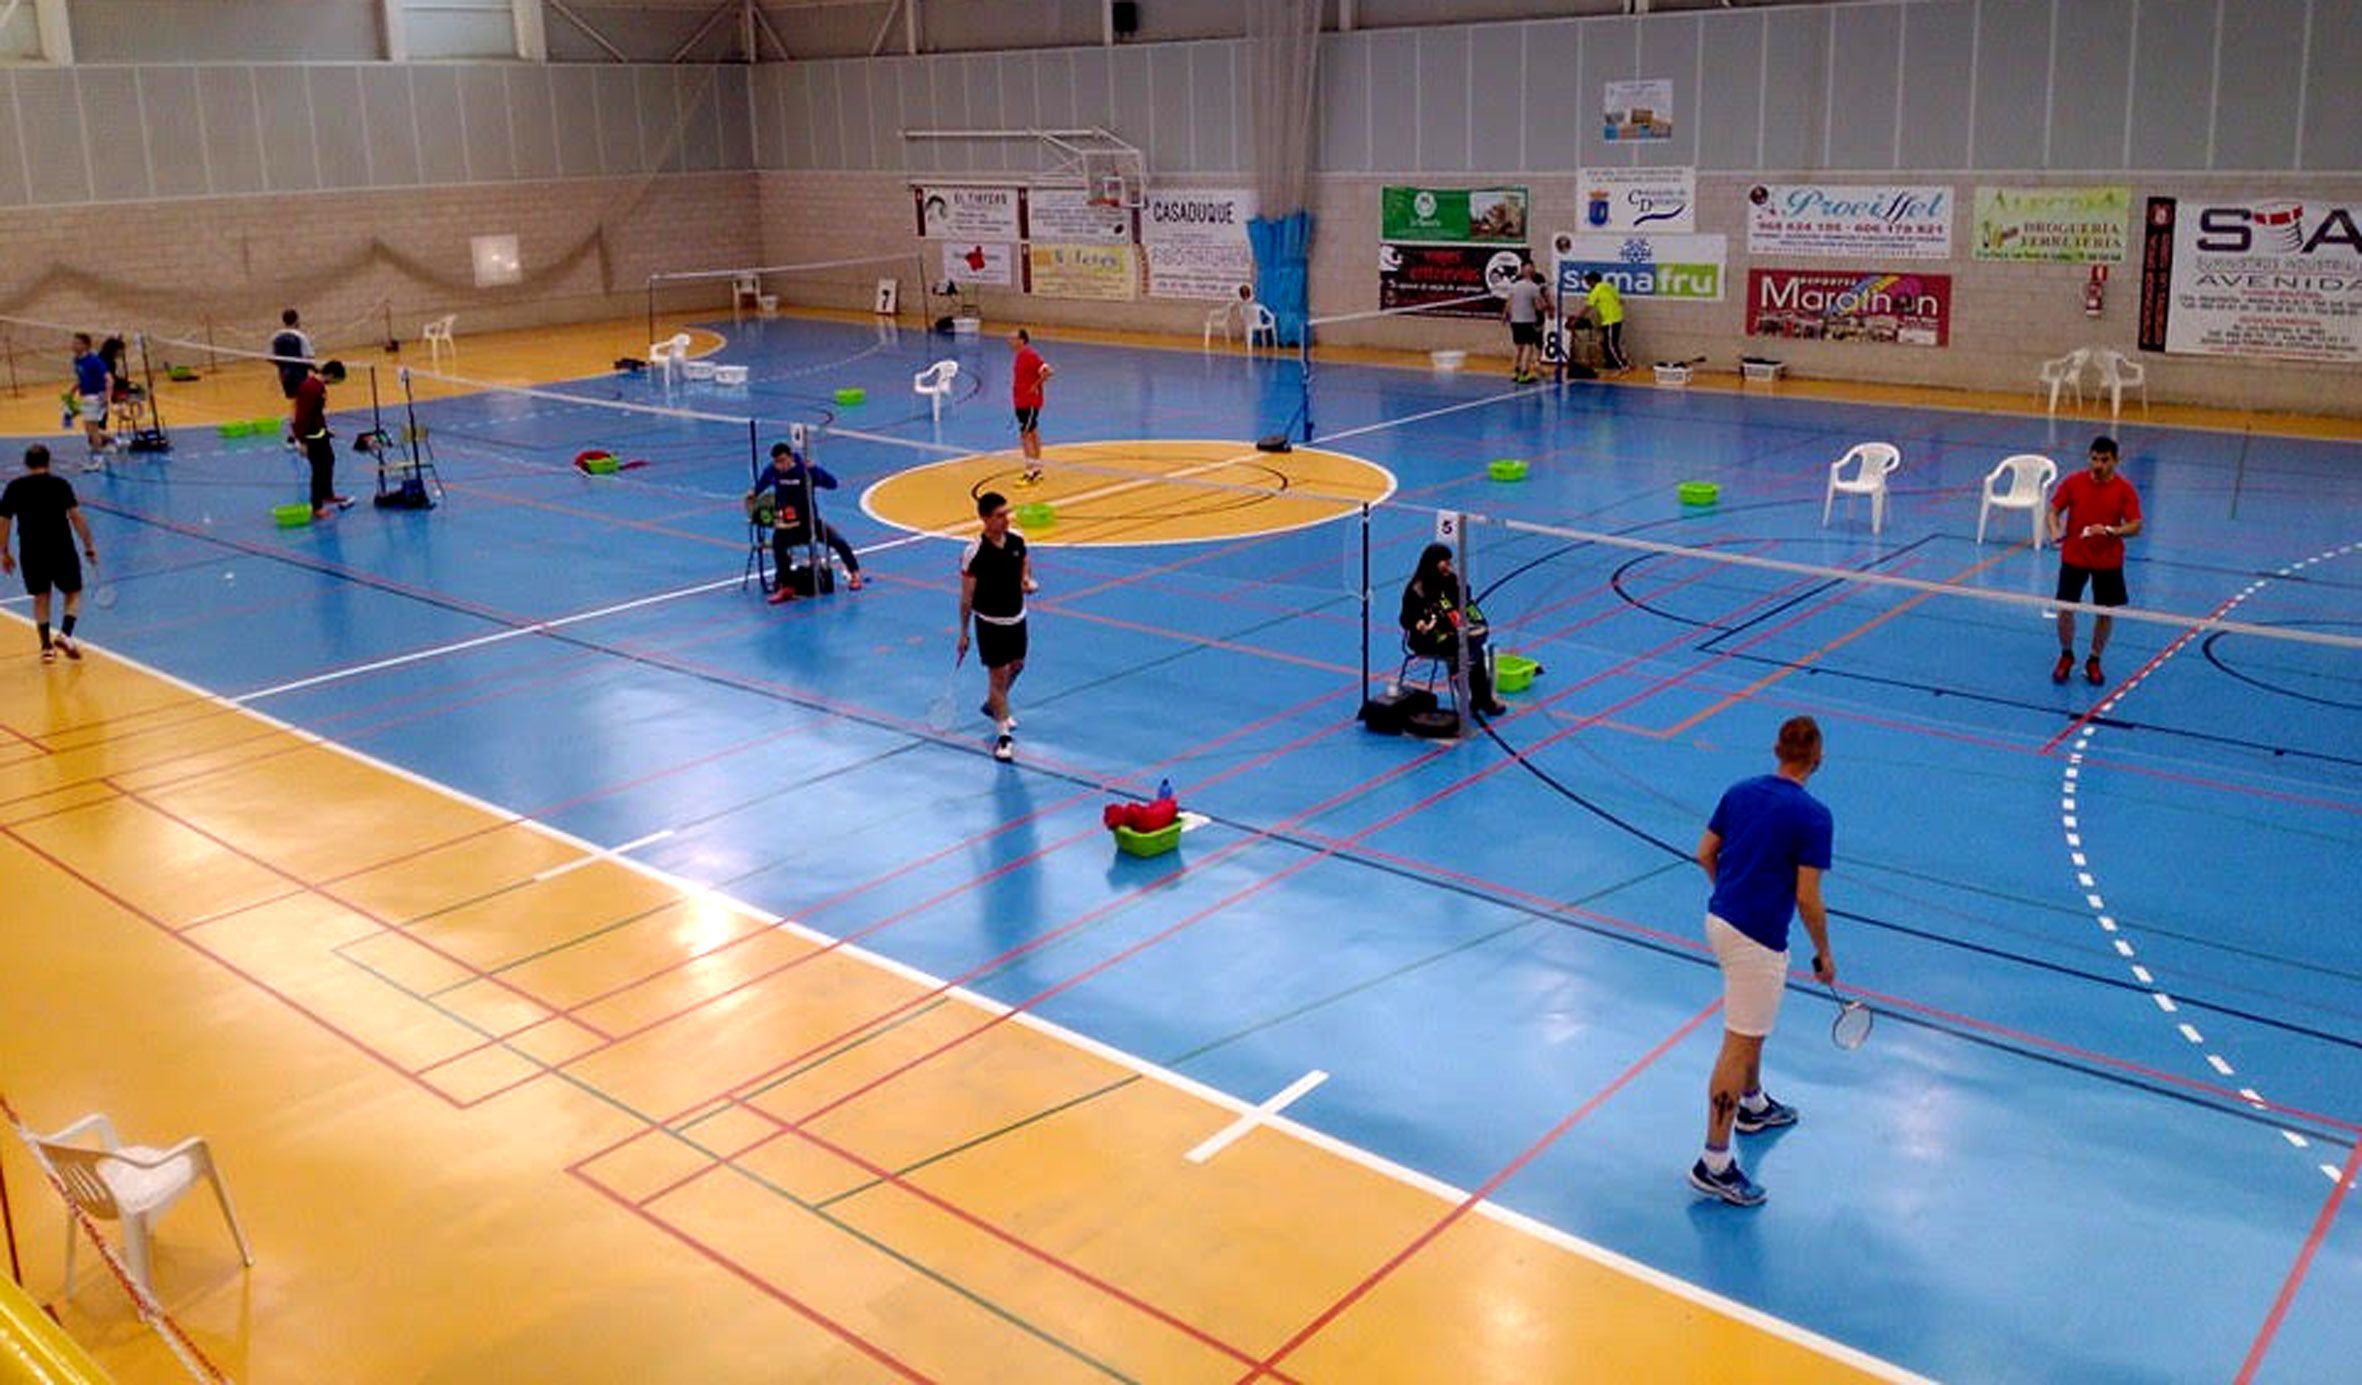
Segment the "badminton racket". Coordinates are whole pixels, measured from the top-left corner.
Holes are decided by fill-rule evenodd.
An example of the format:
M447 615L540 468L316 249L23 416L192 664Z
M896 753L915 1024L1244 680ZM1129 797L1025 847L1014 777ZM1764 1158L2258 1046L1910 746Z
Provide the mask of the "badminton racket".
M949 731L956 719L957 690L957 676L965 656L965 650L956 653L954 663L945 676L941 691L930 706L927 719L930 729L939 732Z
M116 604L118 594L114 582L102 579L93 590L92 597L95 604L103 610L112 610ZM97 565L97 560L93 558L88 561L94 569Z
M1839 1007L1831 1027L1831 1040L1836 1047L1848 1051L1860 1049L1870 1036L1874 1023L1874 1011L1861 999L1846 1000L1830 982L1827 987L1831 998ZM1821 969L1817 957L1815 971Z

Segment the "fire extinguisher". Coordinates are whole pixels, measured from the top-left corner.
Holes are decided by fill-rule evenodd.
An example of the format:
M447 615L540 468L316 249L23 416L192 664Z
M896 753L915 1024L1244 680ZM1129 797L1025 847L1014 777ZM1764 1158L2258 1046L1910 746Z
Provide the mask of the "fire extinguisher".
M2083 293L2083 306L2086 316L2096 318L2102 315L2105 299L2105 285L2107 277L2107 265L2092 265Z

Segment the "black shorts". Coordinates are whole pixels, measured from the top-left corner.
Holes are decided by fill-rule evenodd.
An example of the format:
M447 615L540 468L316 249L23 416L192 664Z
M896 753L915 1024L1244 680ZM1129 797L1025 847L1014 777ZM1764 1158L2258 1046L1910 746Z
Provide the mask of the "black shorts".
M1510 327L1513 344L1517 346L1539 346L1542 341L1541 325L1537 322L1533 323L1511 322Z
M995 669L1022 662L1028 653L1027 624L1021 619L1016 624L1003 625L977 619L975 623L976 644L980 661L986 669Z
M71 548L58 552L34 548L25 550L21 553L21 572L27 594L35 596L45 595L53 589L68 595L78 594L84 587L79 557Z
M2128 604L2128 594L2122 568L2089 569L2062 562L2059 568L2055 597L2060 602L2081 602L2087 580L2092 590L2092 604L2103 606L2120 606Z
M1016 406L1014 412L1019 431L1023 433L1037 432L1041 413L1041 406Z

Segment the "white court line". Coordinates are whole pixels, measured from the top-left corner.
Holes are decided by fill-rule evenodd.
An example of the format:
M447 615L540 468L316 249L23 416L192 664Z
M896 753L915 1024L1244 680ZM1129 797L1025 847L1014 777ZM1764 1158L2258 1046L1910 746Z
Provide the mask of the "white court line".
M1215 1107L1242 1113L1255 1109L1240 1098L1128 1052L886 956L849 943L675 873L638 860L622 858L620 866L695 898L710 900L805 941L896 976L992 1017L1009 1016L1014 1023ZM1874 1355L1488 1200L1475 1203L1474 1214L1690 1303L1884 1380L1931 1385L1927 1378ZM233 707L275 729L515 826L524 826L562 844L593 854L602 849L585 839L255 709ZM1282 1115L1271 1116L1269 1126L1305 1144L1456 1207L1470 1198L1468 1191ZM226 698L144 662L107 650L107 657L193 696L231 707Z
M604 850L594 855L580 857L537 873L532 878L533 883L541 883L556 878L599 861L618 859L637 849L675 836L675 829L664 828Z
M1187 1153L1184 1158L1190 1163L1203 1164L1327 1079L1328 1074L1321 1070L1311 1070L1301 1077Z
M1537 392L1524 389L1515 389L1481 398L1386 420L1335 433L1325 434L1303 445L1319 447L1336 440L1354 437L1490 405Z

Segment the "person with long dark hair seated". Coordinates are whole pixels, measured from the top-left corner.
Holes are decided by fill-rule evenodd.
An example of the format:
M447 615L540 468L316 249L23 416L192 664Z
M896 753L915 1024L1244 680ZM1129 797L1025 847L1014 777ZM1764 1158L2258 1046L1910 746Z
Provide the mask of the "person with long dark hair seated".
M1422 552L1416 572L1403 590L1399 623L1405 633L1406 647L1418 656L1457 662L1459 640L1466 637L1470 686L1475 711L1486 717L1503 716L1509 709L1495 698L1486 646L1487 628L1483 615L1470 598L1463 606L1462 584L1454 569L1451 547L1439 542L1429 544Z

